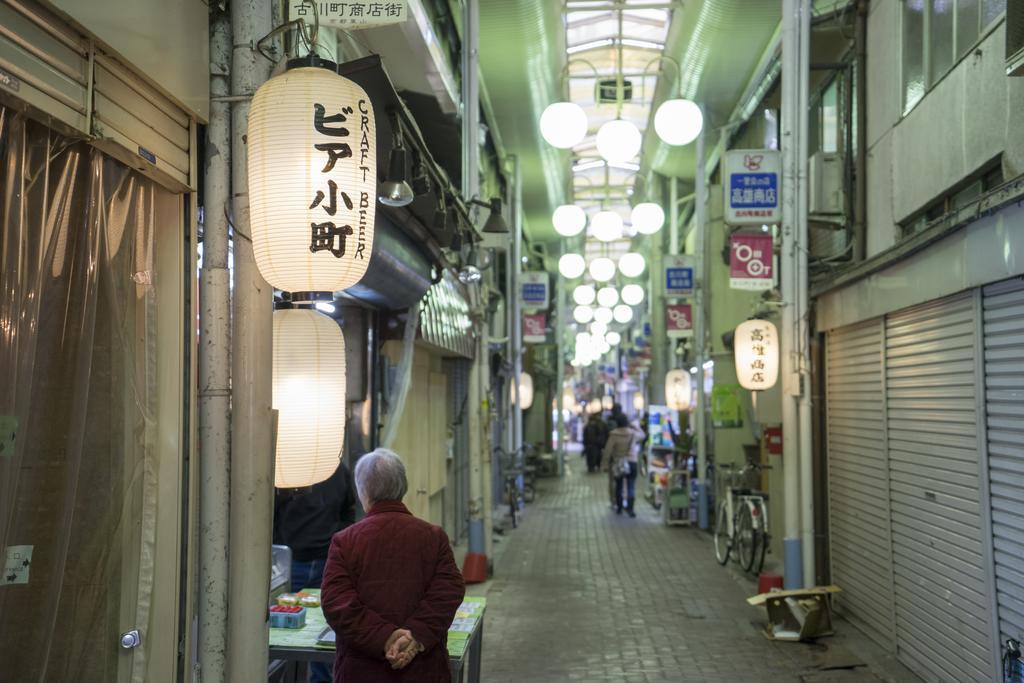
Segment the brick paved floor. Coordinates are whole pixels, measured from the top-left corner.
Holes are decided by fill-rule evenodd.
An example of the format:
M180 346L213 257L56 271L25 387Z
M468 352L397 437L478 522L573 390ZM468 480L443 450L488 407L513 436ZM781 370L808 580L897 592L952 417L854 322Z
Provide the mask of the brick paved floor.
M762 611L746 604L744 599L754 592L754 584L715 563L710 536L695 530L665 527L648 503L637 501L638 518L618 517L609 510L605 475L589 474L573 462L565 478L541 480L537 501L528 507L526 520L502 537L495 554L495 579L470 591L489 597L484 640L483 680L489 683L556 681L917 681L910 673L843 622L837 622L840 635L813 645L770 642L762 634ZM866 663L851 671L820 671L821 663L838 659Z

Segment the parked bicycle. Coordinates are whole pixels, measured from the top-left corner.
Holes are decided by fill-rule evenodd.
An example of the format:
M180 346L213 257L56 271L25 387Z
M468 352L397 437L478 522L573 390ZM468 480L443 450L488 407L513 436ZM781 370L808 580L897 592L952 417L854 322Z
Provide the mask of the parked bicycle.
M504 501L508 506L508 513L513 528L517 527L522 507L524 503L533 501L535 497L536 466L533 461L533 447L524 443L523 447L510 454L500 447L495 447L493 453L500 463L504 482ZM520 490L520 477L522 481L522 487Z
M759 574L762 569L770 540L768 521L768 493L742 485L746 477L755 472L771 468L754 463L750 463L738 471L731 464L721 464L717 466L721 475L722 489L715 521L714 540L716 559L722 565L727 564L734 549L738 563L745 571Z

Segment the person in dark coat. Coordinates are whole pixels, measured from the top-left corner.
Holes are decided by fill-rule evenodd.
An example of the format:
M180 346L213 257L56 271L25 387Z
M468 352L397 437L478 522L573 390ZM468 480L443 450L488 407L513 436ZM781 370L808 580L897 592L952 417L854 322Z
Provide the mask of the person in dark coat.
M606 426L599 413L592 413L585 427L583 437L584 453L586 457L588 472L594 472L599 471L601 456L608 434Z
M405 469L398 455L386 449L378 449L360 458L355 467L356 490L367 514L363 520L333 536L323 580L321 598L324 617L336 633L334 683L418 682L447 683L450 679L446 635L465 593L465 583L453 557L448 537L442 529L412 516L401 500L408 489Z

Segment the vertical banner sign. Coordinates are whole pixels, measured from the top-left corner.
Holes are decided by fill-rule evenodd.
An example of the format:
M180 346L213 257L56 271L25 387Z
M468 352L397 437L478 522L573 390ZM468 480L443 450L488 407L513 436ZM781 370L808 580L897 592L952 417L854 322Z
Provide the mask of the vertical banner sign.
M693 336L693 325L692 308L691 304L671 304L666 307L666 329L668 338L688 338Z
M541 310L549 308L549 281L547 272L543 271L521 273L520 295L523 308L527 310Z
M692 258L687 256L671 255L665 257L664 275L665 297L684 297L693 295L694 272Z
M387 2L337 2L321 0L313 0L316 5L315 11L311 5L300 0L294 0L290 3L289 14L289 21L303 19L312 27L316 15L320 26L333 28L352 29L360 29L405 22L408 17L407 0L394 0Z
M775 223L781 221L780 186L780 158L778 150L732 150L726 152L724 166L726 179L724 195L725 205L725 223L732 225L757 225Z
M546 342L546 319L547 317L545 313L539 313L537 314L526 314L523 318L523 341L526 343L532 343L538 344Z
M772 288L774 283L773 262L773 237L767 234L737 234L730 235L730 288L744 290L767 290Z

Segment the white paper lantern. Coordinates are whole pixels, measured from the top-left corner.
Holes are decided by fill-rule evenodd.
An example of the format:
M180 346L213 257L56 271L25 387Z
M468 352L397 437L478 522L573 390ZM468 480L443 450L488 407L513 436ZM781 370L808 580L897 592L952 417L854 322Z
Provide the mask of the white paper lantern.
M631 252L625 254L619 259L618 266L620 272L627 277L637 277L641 275L646 267L646 262L644 258L640 253Z
M375 118L369 97L359 85L324 68L304 67L289 70L265 82L253 96L248 125L248 184L251 237L255 259L260 272L271 286L289 292L331 292L348 288L363 279L373 248L377 179Z
M734 356L738 381L743 388L756 391L769 389L777 382L779 367L779 347L777 330L773 323L766 320L755 319L743 322L736 329L734 335Z
M645 404L644 396L639 393L635 393L633 399L633 406L636 411L640 412L644 410Z
M689 409L691 403L692 383L690 374L684 370L678 369L674 369L667 372L665 380L666 404L670 409L681 411Z
M631 122L621 119L609 120L601 126L596 135L596 145L598 152L607 162L620 163L632 161L639 154L642 144L642 136L636 126Z
M613 309L613 317L616 322L623 324L631 322L633 318L633 311L631 306L624 304L620 304Z
M634 206L631 212L631 225L641 234L656 234L662 227L665 220L665 213L661 206L652 202L643 202Z
M591 221L591 235L597 239L606 242L613 241L619 239L623 236L623 222L621 216L617 213L612 211L602 210L595 214Z
M612 410L614 406L614 400L612 396L607 395L602 397L601 402L602 407L606 410Z
M277 445L274 486L281 488L305 487L327 479L337 469L344 444L346 409L345 347L343 333L335 320L316 311L305 309L286 309L273 312L272 406L278 411Z
M592 260L589 265L589 272L592 278L598 282L605 282L609 281L615 276L616 268L615 262L606 257L599 257Z
M663 102L656 111L654 119L654 127L659 138L667 144L677 146L688 144L697 138L703 126L703 117L700 107L690 100L682 99L674 99Z
M583 255L572 253L568 253L560 257L558 266L560 274L567 279L575 279L581 277L586 271L586 263Z
M619 300L619 294L615 288L610 286L600 288L597 293L597 301L602 306L611 308L617 304Z
M614 317L612 309L605 307L598 307L594 312L593 320L608 325L613 321Z
M605 336L605 341L612 347L617 346L621 341L621 333L614 331L609 331Z
M600 399L594 397L587 405L587 412L593 414L600 413L602 409L602 403Z
M586 324L593 320L594 314L594 309L589 306L580 305L580 306L575 307L573 314L574 319L577 323Z
M643 302L645 294L643 287L637 284L628 284L623 287L621 294L621 297L624 303L633 306L637 305Z
M585 211L581 207L574 205L561 205L555 209L552 215L552 223L554 228L558 234L567 237L575 236L582 232L586 226L587 218Z
M576 400L574 391L571 386L564 386L562 398L564 409L573 409L576 405Z
M587 133L588 123L585 111L577 104L570 102L557 102L546 107L541 116L540 121L541 134L548 143L556 148L565 149L571 148L583 140Z
M518 388L519 394L519 406L520 410L526 410L531 407L534 399L534 386L532 377L529 373L523 372L519 376ZM510 403L515 406L515 385L510 383Z
M595 288L591 285L578 285L573 292L573 298L575 303L579 305L592 305L596 299L596 295Z

